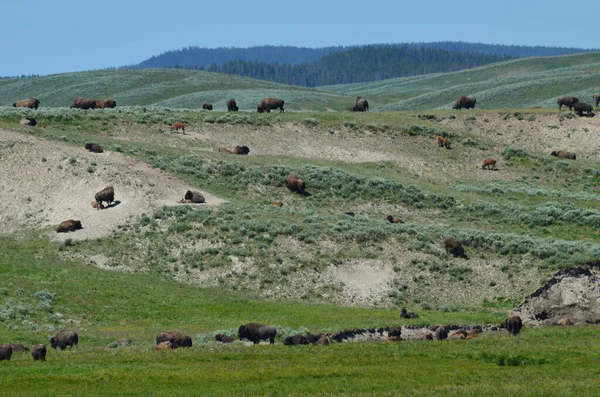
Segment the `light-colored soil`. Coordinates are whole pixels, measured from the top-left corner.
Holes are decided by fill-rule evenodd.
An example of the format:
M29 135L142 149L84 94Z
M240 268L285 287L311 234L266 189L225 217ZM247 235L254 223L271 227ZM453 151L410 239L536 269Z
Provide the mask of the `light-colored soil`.
M108 151L100 154L91 153L83 148L48 141L6 130L0 130L0 200L3 204L0 208L0 233L11 233L26 227L52 227L50 235L58 239L85 239L102 237L111 233L118 225L126 222L130 218L144 213L151 215L152 211L164 205L176 205L190 187L182 181L138 161L115 152ZM99 211L91 207L95 193L107 186L114 186L116 205ZM61 222L70 219L81 220L84 229L74 232L57 234L53 228ZM207 206L219 205L222 200L204 191ZM88 172L88 168L93 168L94 172Z

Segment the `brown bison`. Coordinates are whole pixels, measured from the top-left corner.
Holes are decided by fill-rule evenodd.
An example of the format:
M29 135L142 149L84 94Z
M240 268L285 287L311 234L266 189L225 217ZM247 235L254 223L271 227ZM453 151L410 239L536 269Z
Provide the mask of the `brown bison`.
M176 122L171 125L170 130L172 133L173 131L177 132L181 129L183 134L185 134L185 124L181 122Z
M197 191L193 191L187 190L184 196L184 200L189 200L191 203L198 204L206 202L204 196L199 192Z
M30 117L24 116L26 117L22 117L19 122L20 125L31 126L35 126L37 125L37 121L32 117Z
M116 107L116 103L115 99L111 98L104 100L104 107L107 108L114 108Z
M249 147L244 145L242 146L236 146L233 151L234 154L241 155L247 155L250 151Z
M35 344L33 346L31 354L35 362L36 361L40 360L45 362L46 358L47 350L45 345L43 344Z
M552 154L551 155L556 157L565 159L576 160L576 154L571 152L565 151L554 151L550 153Z
M97 210L101 210L105 208L103 204L101 202L93 201L91 203L92 208L96 208Z
M192 339L181 331L170 331L166 332L162 332L157 335L156 340L157 345L163 342L171 342L172 348L185 347L192 347Z
M283 205L284 204L280 201L276 201L271 204L274 206L282 207Z
M93 143L86 143L84 148L91 152L96 153L103 153L103 149L99 144Z
M447 339L448 337L448 332L445 328L444 326L440 326L435 330L434 335L435 335L435 339L440 340Z
M227 108L228 112L236 111L240 110L239 109L236 103L235 99L231 98L227 101Z
M91 99L83 97L77 97L74 101L73 106L72 104L71 108L88 109L95 109L96 107L96 101L93 99Z
M224 153L230 154L234 154L233 151L230 150L224 147L222 147L218 149L219 152Z
M287 178L285 182L285 185L290 191L295 192L301 195L305 196L306 194L304 181L297 176L298 175L290 174Z
M579 102L574 105L574 110L576 114L580 117L583 117L585 112L587 116L588 117L592 117L596 114L593 113L593 107L587 103Z
M226 343L230 343L234 342L235 339L232 337L228 335L220 333L220 334L215 335L215 340L218 342Z
M467 339L473 339L482 332L482 328L479 326L475 326L475 327L468 331L467 334Z
M562 97L557 100L557 104L560 111L562 108L562 106L567 106L571 111L575 104L579 102L579 98L571 96L566 96L568 97Z
M413 312L409 312L404 306L401 310L401 318L408 319L418 319L419 317L419 315Z
M355 105L352 109L352 111L356 111L360 112L369 111L369 105L367 100L359 96L357 96L356 100Z
M259 113L268 112L269 114L271 109L280 109L280 112L284 112L284 100L276 98L264 98L260 103L257 108L257 112Z
M402 340L401 335L401 327L392 327L388 332L388 340L394 341L398 341Z
M309 345L310 343L306 336L305 336L301 334L295 334L297 335L287 337L284 341L284 345L288 346L295 345Z
M494 159L485 159L482 166L482 169L495 170L497 161Z
M163 341L163 342L158 343L155 345L153 347L154 350L167 350L172 349L174 348L171 342L167 341Z
M454 104L453 109L459 110L463 108L467 109L474 108L475 108L476 100L475 98L470 98L465 96L461 96L456 100Z
M78 336L76 332L64 330L60 330L56 332L55 336L50 339L52 349L56 349L58 346L61 350L65 350L68 345L72 350L72 347L78 345Z
M106 202L107 202L109 207L111 206L114 201L114 190L113 186L108 186L103 189L97 193L95 195L95 201L99 203Z
M400 218L394 217L392 215L388 215L386 219L391 223L404 223Z
M514 316L509 318L505 321L505 326L510 335L517 336L515 335L519 334L522 327L522 321L520 317L518 316Z
M461 257L465 259L469 259L465 253L462 244L457 240L453 238L446 238L445 241L445 249L447 253L451 253L453 256L457 257Z
M40 102L38 99L34 98L27 98L29 99L19 101L12 104L13 107L24 107L37 110L39 106Z
M13 352L12 347L10 344L0 344L0 361L5 360L10 361Z
M317 346L322 346L329 345L329 339L326 334L321 334L319 337L313 344Z
M95 108L98 109L104 109L105 107L105 101L101 99L94 99L95 103Z
M458 330L457 330L448 336L448 339L451 340L459 340L466 339L467 335L467 331L463 330L465 329L460 329Z
M209 103L203 103L202 108L203 110L207 110L212 111L213 109L213 105Z
M82 225L80 221L76 220L67 220L62 222L55 228L55 229L57 233L65 233L82 229Z
M29 351L30 349L22 344L17 344L13 343L11 345L13 353L16 352L18 352Z
M255 344L259 344L260 340L264 340L269 339L270 344L274 344L274 340L277 332L275 327L268 326L258 323L248 323L244 325L240 325L238 332L238 336L241 341L244 338L248 339Z
M451 149L450 146L448 139L438 135L437 137L436 135L436 141L439 147L444 147L448 149Z

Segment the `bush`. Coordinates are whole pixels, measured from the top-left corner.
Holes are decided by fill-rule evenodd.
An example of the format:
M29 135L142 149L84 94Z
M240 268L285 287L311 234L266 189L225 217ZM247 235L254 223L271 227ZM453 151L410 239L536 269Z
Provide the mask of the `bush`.
M529 157L529 155L526 149L511 147L512 146L507 146L502 153L503 158L507 160L511 159L513 157L525 158Z
M303 123L308 126L313 127L318 125L318 123L317 119L313 118L305 118L304 120L303 118Z

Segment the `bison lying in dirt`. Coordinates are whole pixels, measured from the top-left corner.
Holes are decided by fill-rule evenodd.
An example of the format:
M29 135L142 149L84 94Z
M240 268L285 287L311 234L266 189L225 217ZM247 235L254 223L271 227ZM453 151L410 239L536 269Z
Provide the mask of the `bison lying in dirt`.
M200 193L201 192L188 190L185 194L184 196L184 200L188 200L190 202L188 203L198 204L206 202L204 196Z
M80 221L78 220L68 220L61 222L55 229L57 233L65 233L82 229L82 225Z
M76 332L64 330L60 330L56 332L55 336L50 339L52 349L56 349L58 346L61 350L65 350L68 345L72 350L72 347L78 345L78 336Z
M215 339L217 342L228 343L232 343L235 339L232 337L228 335L220 333L220 334L215 335Z
M172 347L172 348L185 347L192 347L192 339L181 331L169 331L167 332L162 332L157 335L156 340L157 345L163 342L170 342Z
M459 110L463 108L467 109L474 108L475 108L476 100L475 98L470 98L465 96L461 96L456 100L454 104L453 109Z
M170 130L172 133L173 131L177 132L181 129L183 134L185 134L185 124L181 122L176 122L171 125Z
M235 99L231 98L227 101L227 108L228 112L234 111L238 111L239 109L236 103Z
M276 335L276 328L271 326L267 326L259 323L249 323L240 326L238 330L238 336L240 340L245 338L251 341L255 344L259 344L260 340L264 340L269 339L270 344L274 344L274 340Z
M468 259L464 251L464 249L461 243L457 240L453 238L446 238L445 241L445 249L447 253L451 253L453 256L457 257L461 257L465 259Z
M83 97L77 97L74 101L73 106L72 104L71 108L88 109L95 109L96 107L96 101L93 99L91 99Z
M557 104L560 111L562 108L562 106L566 106L571 110L572 110L574 105L580 101L577 97L570 96L566 96L568 97L562 97L557 100Z
M21 118L19 124L22 125L31 126L35 126L37 125L37 121L32 117L28 117L26 116Z
M38 109L40 102L38 99L34 98L27 98L29 99L19 101L12 104L13 107L26 107L32 109Z
M107 202L109 207L111 206L114 201L114 190L113 186L109 186L107 187L95 194L95 201L99 203L106 202Z
M207 110L212 111L213 109L213 105L209 103L203 103L202 108L203 110Z
M37 360L45 361L46 359L47 349L45 345L43 344L35 344L33 346L31 354L34 361L39 361Z
M497 161L494 159L485 159L482 166L482 169L495 170Z
M505 321L505 326L510 335L517 336L515 335L519 334L522 327L522 321L520 317L518 316L514 316L509 318Z
M96 153L103 153L103 149L99 144L93 143L86 143L84 148L91 152Z
M280 112L284 112L284 100L276 98L264 98L260 103L257 108L257 112L259 113L268 112L269 114L271 109L280 109Z
M560 158L567 159L576 160L576 154L571 152L565 151L554 151L550 153L552 154L550 155Z
M394 217L391 215L389 215L385 218L391 223L404 223L400 218Z
M596 114L593 113L593 108L591 105L581 102L579 102L574 105L574 110L576 114L580 117L583 117L585 112L587 116L588 117L592 117Z

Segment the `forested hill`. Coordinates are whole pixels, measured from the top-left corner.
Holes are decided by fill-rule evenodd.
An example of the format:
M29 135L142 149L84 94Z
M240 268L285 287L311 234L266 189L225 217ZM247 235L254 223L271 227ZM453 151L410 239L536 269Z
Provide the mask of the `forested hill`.
M406 45L412 48L435 48L449 51L470 52L485 54L492 54L502 56L507 56L515 58L568 55L590 52L599 52L600 49L590 49L559 47L532 46L508 45L473 43L459 41L457 42L440 42L418 43L407 43Z

